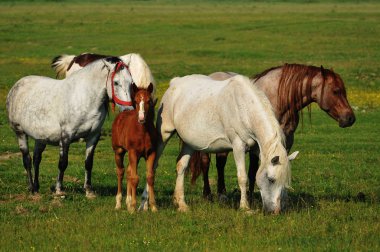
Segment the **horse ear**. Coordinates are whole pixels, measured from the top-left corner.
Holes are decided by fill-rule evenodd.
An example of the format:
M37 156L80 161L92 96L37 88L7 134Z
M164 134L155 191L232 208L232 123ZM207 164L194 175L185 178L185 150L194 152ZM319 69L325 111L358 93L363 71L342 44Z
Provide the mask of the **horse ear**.
M279 164L279 156L276 156L272 158L271 163L274 165Z
M132 87L131 85L132 91L132 96L133 96L137 93L139 88L137 86L135 83L132 83Z
M290 155L288 156L288 160L291 161L295 159L299 153L299 151L296 151L294 152Z
M153 107L155 107L158 101L158 99L156 98L154 98L153 103Z
M150 83L147 89L147 90L149 93L150 95L153 91L153 85L154 84Z

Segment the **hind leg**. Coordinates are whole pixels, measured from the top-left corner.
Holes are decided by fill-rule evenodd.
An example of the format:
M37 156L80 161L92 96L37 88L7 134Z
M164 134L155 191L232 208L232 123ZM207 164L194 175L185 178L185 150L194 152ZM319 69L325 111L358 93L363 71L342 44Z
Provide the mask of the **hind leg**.
M96 196L92 188L92 185L91 180L93 164L94 154L95 149L100 137L100 133L88 139L86 139L86 148L85 169L85 177L84 188L86 193L86 197L89 198L95 198Z
M212 196L211 194L211 190L209 180L209 175L208 177L209 172L210 162L210 156L208 153L200 152L200 163L202 171L203 177L203 181L204 185L203 190L203 197L211 200Z
M163 117L162 114L162 107L161 107L158 112L157 117L156 127L159 134L158 136L158 140L156 150L156 156L154 162L153 169L154 173L158 166L158 161L163 152L166 145L169 140L175 132L174 124L173 126L172 123L164 123ZM142 199L141 204L139 208L139 210L148 210L148 206L149 188L148 184L147 184L142 195Z
M29 153L28 142L28 137L26 134L22 133L17 135L19 147L23 157L23 164L25 169L27 173L28 182L29 186L29 191L34 192L34 186L33 182L31 168L32 170L32 162L31 157Z
M149 154L149 155L146 162L146 169L147 167L146 174L146 178L148 186L149 198L149 206L152 212L156 212L157 210L155 199L154 189L154 185L155 173L153 168L154 164L155 156L156 158L156 154L157 153L153 152Z
M62 138L60 141L59 146L60 144L60 157L58 166L59 170L59 173L57 178L56 187L56 195L63 195L65 194L62 190L63 181L64 173L68 165L68 154L70 142L68 138Z
M227 198L226 195L225 179L224 175L224 171L227 159L228 153L229 152L224 152L222 153L217 153L216 156L216 162L218 177L218 181L217 185L218 189L218 195L220 199L224 199Z
M37 192L38 192L40 187L39 182L39 167L42 157L42 153L45 149L46 148L46 144L42 143L39 141L35 141L35 144L33 157L34 175L34 191Z
M184 212L187 211L188 207L185 201L184 196L184 179L185 171L187 167L190 160L191 156L194 151L194 150L185 143L184 143L182 147L181 152L179 155L177 159L178 160L176 168L177 172L177 176L175 189L174 194L174 203L178 205L178 211Z

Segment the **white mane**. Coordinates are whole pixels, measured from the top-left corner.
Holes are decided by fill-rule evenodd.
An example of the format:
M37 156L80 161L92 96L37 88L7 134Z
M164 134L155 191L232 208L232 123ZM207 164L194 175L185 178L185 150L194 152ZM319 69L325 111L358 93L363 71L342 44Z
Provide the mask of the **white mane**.
M286 141L285 136L282 129L281 129L280 125L275 116L274 110L269 100L263 91L262 91L250 82L251 86L255 91L260 98L260 99L265 106L266 111L262 111L267 115L267 119L270 123L275 131L275 133L267 144L263 148L260 155L267 155L259 158L262 160L268 160L275 156L280 156L280 163L285 164L283 163L289 164L283 168L285 169L280 169L276 175L276 180L280 181L286 185L290 187L291 177L291 171L290 166L288 160L283 160L288 158L286 150L284 146Z
M149 84L152 83L154 88L153 93L153 97L154 97L156 86L156 84L152 74L148 66L141 56L135 53L131 53L120 57L129 67L129 69L133 78L134 83L140 88L148 88Z

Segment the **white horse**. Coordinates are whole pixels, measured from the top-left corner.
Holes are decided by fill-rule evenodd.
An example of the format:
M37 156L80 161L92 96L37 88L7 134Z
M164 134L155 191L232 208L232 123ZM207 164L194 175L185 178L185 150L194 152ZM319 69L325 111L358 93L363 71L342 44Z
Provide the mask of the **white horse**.
M232 150L237 168L238 183L241 191L240 209L249 209L246 192L247 176L245 166L245 153L257 143L259 147L261 163L257 176L257 182L262 196L264 211L278 213L283 209L285 203L286 189L290 185L291 175L289 160L295 158L297 153L288 157L284 144L285 138L268 100L264 94L251 84L249 78L238 75L224 81L216 81L207 76L201 75L192 75L173 79L163 97L158 113L156 126L160 135L155 163L157 168L159 158L166 144L176 131L184 143L177 160L177 176L174 199L179 206L178 210L186 212L187 208L184 198L184 172L194 150L201 150L207 152L217 152ZM142 207L146 210L145 199L147 195L145 190L143 197Z
M68 153L70 143L80 138L84 138L86 143L85 178L84 187L86 191L86 196L91 197L95 196L91 186L91 175L93 163L94 150L99 139L101 129L108 111L108 99L122 101L127 104L131 103L130 87L132 79L127 66L118 58L114 57L98 60L63 80L57 80L40 76L28 76L19 80L8 93L6 105L10 125L17 136L20 149L23 155L23 163L29 179L29 189L33 192L39 192L39 165L41 161L41 156L47 144L60 145L59 173L56 184L56 191L58 195L62 194L62 183L65 170L68 164ZM34 172L34 183L32 177L32 161L29 154L28 141L29 136L35 139L35 145L33 158Z
M73 73L81 69L86 65L96 60L103 58L110 57L110 56L88 53L83 53L77 56L73 55L67 55L63 54L58 56L53 59L51 65L57 74L57 78L58 77L64 78L69 76ZM137 87L140 88L147 89L152 82L153 87L152 98L155 98L156 84L150 69L147 64L142 57L138 54L134 53L130 53L119 57L129 68L133 80Z

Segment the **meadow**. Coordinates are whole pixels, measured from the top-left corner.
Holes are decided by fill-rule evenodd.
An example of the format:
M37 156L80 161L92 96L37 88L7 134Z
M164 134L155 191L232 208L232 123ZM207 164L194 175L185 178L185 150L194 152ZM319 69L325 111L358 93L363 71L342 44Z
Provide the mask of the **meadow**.
M37 1L0 1L0 251L109 251L114 250L141 251L232 251L282 250L291 251L330 250L379 251L380 247L380 128L380 4L376 1L337 0L305 1L182 1L168 0L146 1ZM61 54L78 54L82 52L122 55L132 52L140 53L149 65L158 84L158 97L162 96L171 78L194 73L208 74L215 71L233 71L249 76L271 67L286 63L301 63L332 68L344 79L350 103L355 111L357 121L352 127L343 129L317 106L312 106L311 123L305 115L303 126L298 128L292 150L299 150L300 154L292 165L292 185L294 191L290 192L289 211L279 216L264 215L261 211L260 193L256 191L252 215L238 209L240 193L238 188L235 165L231 154L226 167L227 202L219 203L216 196L216 172L214 156L211 163L210 176L215 200L211 202L202 198L202 179L192 186L187 178L185 194L191 211L179 214L172 202L175 179L175 162L179 149L178 138L174 137L166 148L156 175L156 194L159 211L129 214L123 203L123 210L115 212L116 175L110 136L111 123L115 115L111 113L104 124L102 137L96 150L93 174L93 185L98 197L93 200L86 199L83 191L85 143L71 144L69 156L69 166L65 173L64 184L67 194L66 199L55 198L51 191L58 171L58 147L48 146L44 153L40 169L40 198L28 193L26 177L16 139L8 124L5 106L6 95L13 84L24 75L55 76L50 64L52 57ZM140 177L139 196L145 184L145 163L140 161L139 170Z

